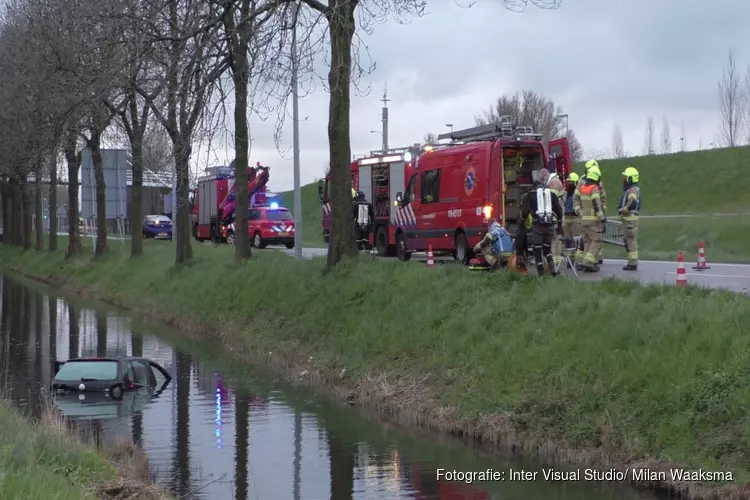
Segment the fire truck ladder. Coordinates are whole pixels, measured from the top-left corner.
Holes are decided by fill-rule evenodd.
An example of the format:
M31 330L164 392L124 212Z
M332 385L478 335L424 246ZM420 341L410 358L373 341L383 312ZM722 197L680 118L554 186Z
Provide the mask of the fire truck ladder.
M517 126L507 120L479 126L466 129L445 133L438 136L438 140L450 139L451 141L461 143L482 141L489 140L495 140L503 138L508 139L517 139L542 140L542 134L535 134L531 126Z
M416 143L409 146L394 148L390 148L386 150L370 150L370 156L381 156L403 154L409 152L414 153L415 149L420 149L420 144Z

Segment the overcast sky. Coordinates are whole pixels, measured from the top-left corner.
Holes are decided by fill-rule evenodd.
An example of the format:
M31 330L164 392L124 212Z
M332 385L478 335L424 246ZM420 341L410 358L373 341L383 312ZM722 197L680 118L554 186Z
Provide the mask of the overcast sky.
M593 154L610 149L614 123L622 126L626 152L642 154L647 116L654 115L658 138L664 115L670 120L673 149L679 149L681 124L685 127L688 150L719 142L718 125L717 83L731 48L742 71L750 64L750 31L746 28L750 13L750 2L739 0L715 0L709 9L705 0L564 0L561 9L549 12L530 6L524 14L506 11L499 0L478 0L472 8L461 8L450 0L429 0L429 13L406 24L389 23L378 27L365 41L378 68L359 85L370 88L369 96L353 94L351 119L352 153L357 154L381 147L381 135L369 132L381 129L379 100L387 83L390 112L390 147L420 142L426 132L444 133L448 122L457 128L473 126L473 117L491 105L497 96L527 88L542 92L563 107L586 152ZM327 127L329 95L319 85L317 91L300 101L301 181L303 185L321 177L328 160ZM277 191L290 189L294 183L291 150L281 156L273 141L274 121L251 118L252 164L258 161L272 166L270 187ZM231 140L215 140L209 163L227 164L232 159ZM208 160L205 148L193 162L202 169ZM283 148L291 146L291 123L286 124Z

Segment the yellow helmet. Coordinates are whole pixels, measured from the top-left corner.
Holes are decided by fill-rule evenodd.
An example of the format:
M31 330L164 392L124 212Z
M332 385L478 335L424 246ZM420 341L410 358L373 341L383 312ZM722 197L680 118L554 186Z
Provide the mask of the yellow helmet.
M585 168L587 172L592 168L594 167L599 168L599 165L597 161L593 159L592 160L588 160L585 165Z
M639 181L639 173L637 169L633 167L627 167L622 173L623 177L627 179L628 181L629 182L634 183L638 183Z
M567 182L577 183L579 180L579 175L574 172L573 172L568 175Z
M592 181L597 182L601 179L601 173L599 168L598 165L593 165L595 166L590 167L587 172L586 174L586 178Z

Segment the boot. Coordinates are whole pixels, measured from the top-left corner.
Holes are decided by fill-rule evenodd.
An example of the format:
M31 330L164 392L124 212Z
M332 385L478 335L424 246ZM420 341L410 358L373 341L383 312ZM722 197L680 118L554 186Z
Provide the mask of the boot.
M583 271L588 273L592 273L599 272L600 270L599 266L596 264L592 264L594 265L585 266L583 267Z
M627 263L622 269L626 271L637 271L638 267L637 264L635 264Z
M603 259L601 258L599 258L598 263L598 265L602 265L603 263Z

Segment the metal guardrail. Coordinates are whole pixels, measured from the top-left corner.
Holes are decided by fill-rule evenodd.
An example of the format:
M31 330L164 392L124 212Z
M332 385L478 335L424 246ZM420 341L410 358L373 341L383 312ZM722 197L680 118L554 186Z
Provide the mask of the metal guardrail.
M611 220L606 220L603 238L603 242L609 244L623 247L625 246L624 237L624 229L621 221Z

